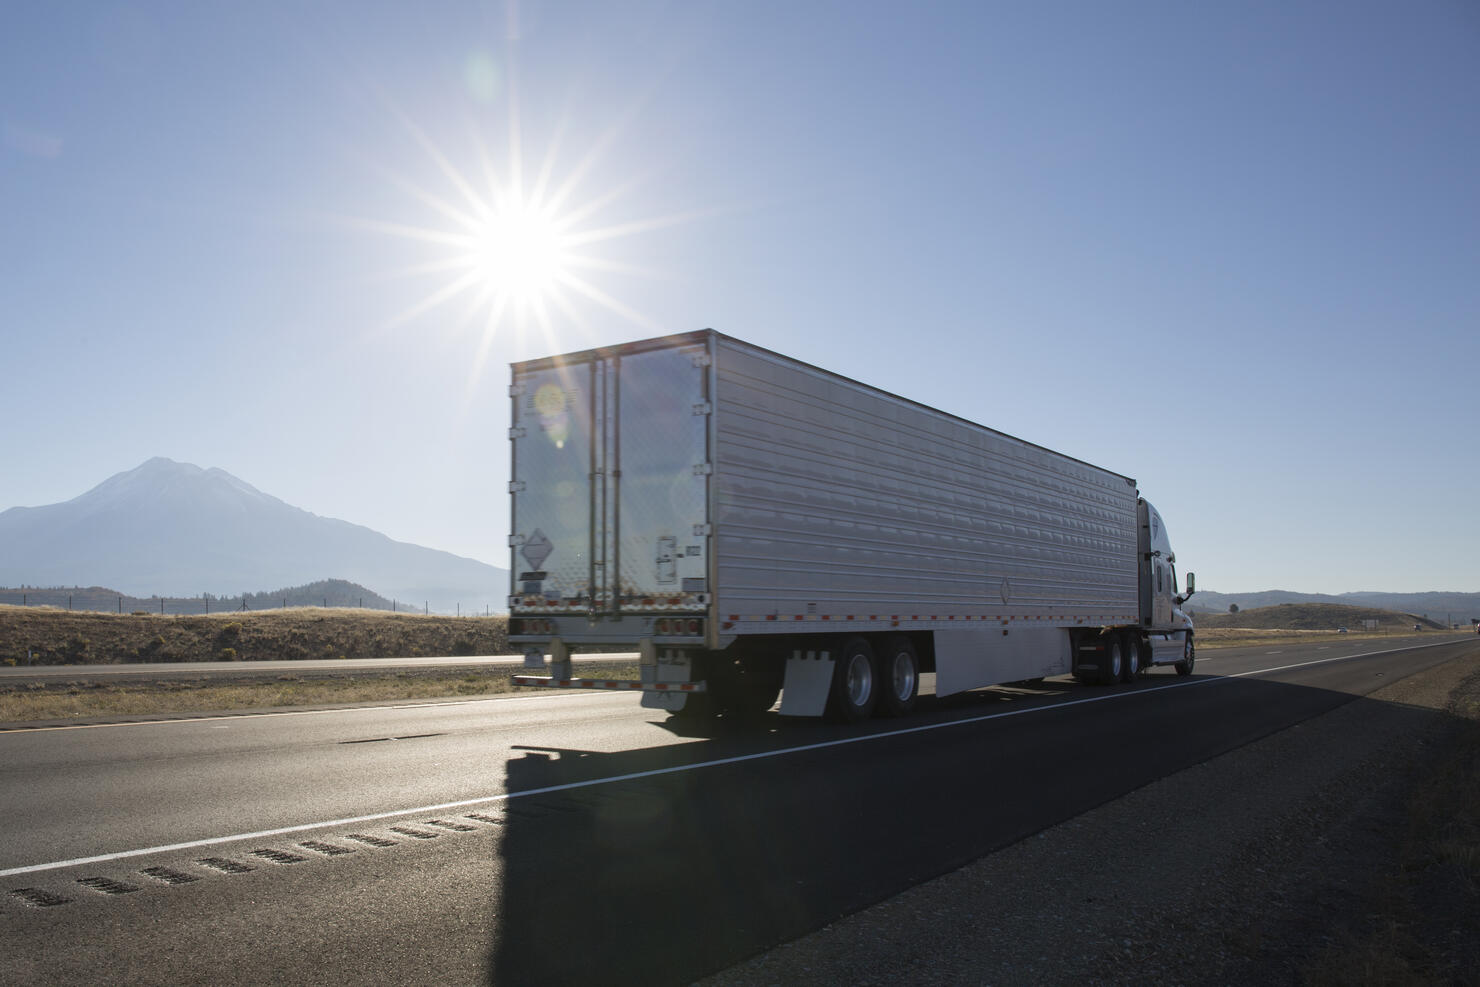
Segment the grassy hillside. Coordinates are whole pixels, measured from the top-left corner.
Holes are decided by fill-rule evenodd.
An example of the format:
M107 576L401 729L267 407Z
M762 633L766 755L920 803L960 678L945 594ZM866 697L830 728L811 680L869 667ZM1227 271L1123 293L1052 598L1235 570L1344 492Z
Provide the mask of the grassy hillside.
M1388 610L1335 604L1295 603L1245 610L1232 614L1217 614L1197 613L1195 619L1198 630L1233 628L1297 630L1335 630L1343 626L1352 631L1363 629L1365 620L1377 620L1379 629L1411 631L1415 623L1426 629L1444 629L1443 623L1406 613Z
M1226 613L1230 604L1250 610L1290 603L1332 604L1429 615L1436 618L1448 616L1463 624L1468 624L1471 618L1480 618L1480 593L1444 592L1401 593L1379 592L1357 592L1334 595L1303 593L1279 590L1259 592L1224 594L1203 587L1187 604L1191 612L1217 614Z
M508 654L507 623L504 617L446 617L352 609L298 608L192 616L68 612L51 608L0 606L0 664L25 664L29 647L34 664L161 662L216 660L279 660L491 654Z

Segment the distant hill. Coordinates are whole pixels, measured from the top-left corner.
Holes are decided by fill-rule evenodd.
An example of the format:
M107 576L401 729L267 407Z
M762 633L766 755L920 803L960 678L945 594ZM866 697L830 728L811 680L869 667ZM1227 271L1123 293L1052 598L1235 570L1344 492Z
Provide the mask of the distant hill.
M133 613L139 611L155 614L173 615L215 613L230 610L254 611L292 607L356 608L421 612L423 603L388 599L360 585L343 580L322 580L308 585L227 597L207 593L191 597L135 597L107 587L0 588L0 603L19 606L45 606L77 611Z
M1316 603L1286 603L1267 607L1240 609L1239 613L1205 614L1199 613L1194 618L1199 629L1226 628L1230 627L1299 630L1333 630L1343 626L1355 630L1362 628L1365 620L1377 620L1379 627L1393 629L1411 629L1415 623L1432 630L1443 629L1442 617L1438 620L1427 619L1414 614L1378 608Z
M40 507L15 507L0 513L0 586L111 586L129 597L197 597L209 592L235 598L265 586L302 586L328 578L356 583L383 596L444 612L506 609L509 581L506 571L469 558L393 540L366 527L312 514L264 493L224 471L157 458L107 480L71 501Z
M1480 593L1440 592L1406 593L1358 592L1335 595L1302 593L1278 590L1249 593L1226 594L1200 589L1187 603L1188 610L1197 613L1226 613L1230 605L1237 605L1242 611L1285 604L1314 603L1366 607L1424 615L1441 621L1448 617L1459 623L1469 623L1472 618L1480 618Z

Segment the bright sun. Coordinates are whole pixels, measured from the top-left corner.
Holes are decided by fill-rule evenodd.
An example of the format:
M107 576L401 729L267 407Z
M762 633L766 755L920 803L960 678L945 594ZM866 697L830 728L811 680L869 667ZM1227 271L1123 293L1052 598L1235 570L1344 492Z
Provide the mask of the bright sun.
M519 197L512 197L494 205L480 220L483 227L474 235L469 264L482 276L484 289L495 296L503 295L518 306L536 304L547 298L560 283L571 277L566 264L575 258L568 251L558 218Z
M475 169L463 169L408 117L391 110L442 176L432 186L385 171L385 177L427 210L418 225L371 220L351 220L357 226L417 242L430 251L424 259L394 273L396 277L425 279L427 290L406 309L387 321L387 330L450 308L446 323L451 332L475 328L479 342L470 375L476 380L498 337L509 327L521 334L533 327L555 348L564 347L574 335L594 338L604 333L590 322L593 307L657 333L663 328L598 284L599 275L658 276L655 272L597 251L621 239L697 219L702 213L658 215L598 225L592 221L608 213L636 183L590 190L589 182L603 150L616 135L604 134L566 170L557 166L555 141L536 170L526 171L516 113L511 115L506 164L496 167L490 148L480 140L474 150Z

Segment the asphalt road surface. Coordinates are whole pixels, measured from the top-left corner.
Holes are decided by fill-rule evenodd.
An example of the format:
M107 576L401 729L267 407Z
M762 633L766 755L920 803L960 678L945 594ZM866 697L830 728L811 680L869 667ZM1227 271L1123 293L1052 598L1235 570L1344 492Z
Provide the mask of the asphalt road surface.
M1475 650L1475 638L1427 638L1207 651L1190 679L1159 669L1133 685L1102 689L1052 679L1039 689L995 689L923 702L908 720L844 727L775 717L686 737L628 695L555 693L408 707L381 707L0 732L0 982L212 982L683 983L711 973L1163 777L1336 707L1395 679Z

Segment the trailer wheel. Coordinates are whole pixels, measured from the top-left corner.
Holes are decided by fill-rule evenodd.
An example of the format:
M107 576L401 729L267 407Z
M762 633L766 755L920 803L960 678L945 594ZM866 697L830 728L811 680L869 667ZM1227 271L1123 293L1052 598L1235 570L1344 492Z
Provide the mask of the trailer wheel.
M1192 674L1195 662L1195 650L1193 636L1190 632L1186 635L1184 647L1184 657L1182 661L1175 663L1174 668L1178 675L1186 676Z
M876 710L880 715L894 717L907 715L914 708L918 694L919 674L919 663L912 644L907 636L897 635L886 639L880 658L878 673L880 692Z
M873 650L865 638L856 636L845 643L835 664L827 712L830 718L842 722L858 722L866 719L871 715L877 700L877 685Z
M1122 682L1134 682L1143 670L1143 655L1141 643L1138 635L1133 632L1125 634L1123 652Z
M1116 634L1106 634L1103 639L1103 648L1096 682L1101 685L1113 685L1120 681L1123 673L1124 659L1122 644L1120 636Z

